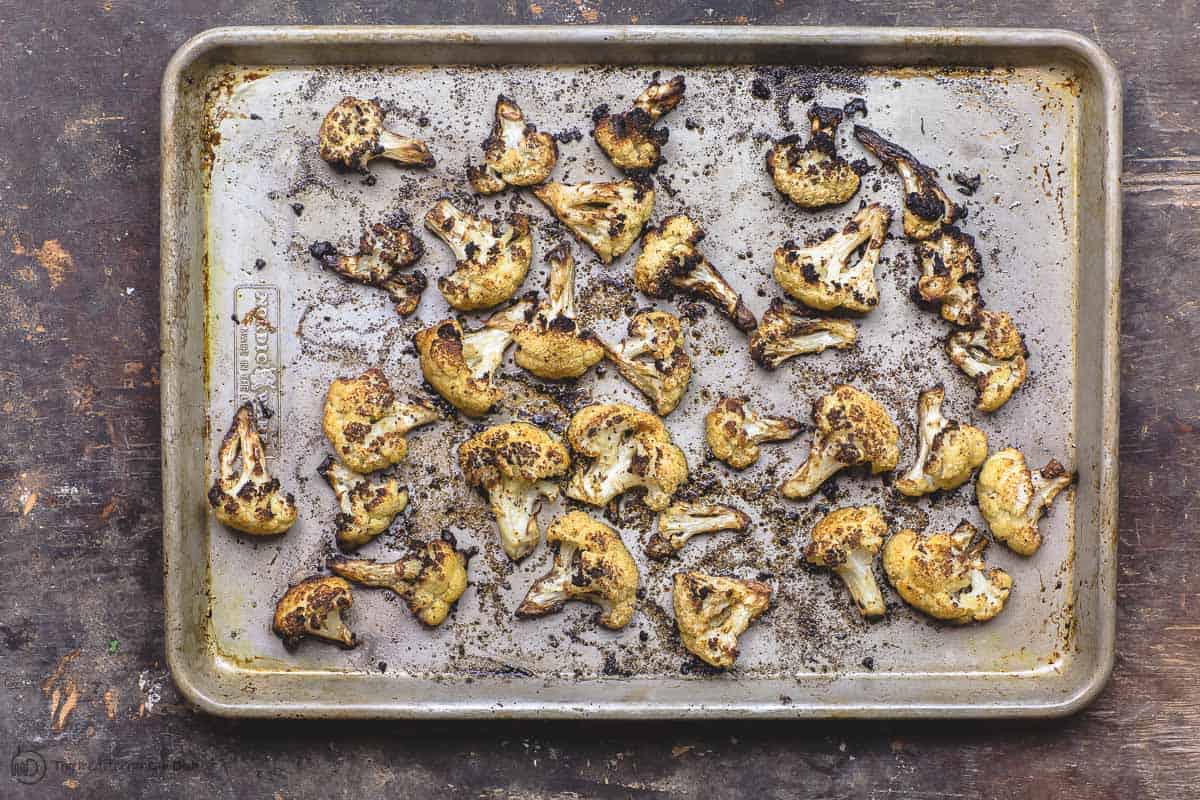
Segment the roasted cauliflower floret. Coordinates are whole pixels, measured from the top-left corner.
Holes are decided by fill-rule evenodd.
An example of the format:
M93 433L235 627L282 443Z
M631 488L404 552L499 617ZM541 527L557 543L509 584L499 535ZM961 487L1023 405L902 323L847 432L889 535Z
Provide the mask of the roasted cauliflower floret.
M1023 340L1009 313L983 310L978 317L978 327L972 330L956 332L948 337L945 348L950 359L961 371L974 380L976 389L976 409L990 413L1002 407L1023 383L1027 376L1026 352Z
M687 215L671 215L662 221L660 226L646 230L641 251L634 267L634 281L639 290L653 298L666 298L679 291L700 297L712 303L743 332L753 330L758 323L742 298L727 282L717 269L695 247L705 236L705 232Z
M743 532L749 527L750 517L743 512L727 505L704 503L675 502L658 514L658 531L652 534L645 547L646 555L656 559L667 559L683 548L690 539L697 535L725 531Z
M714 408L706 417L706 440L715 457L736 469L744 469L755 463L759 459L761 443L772 441L786 441L795 437L800 431L800 425L793 418L762 416L755 411L741 398L722 396Z
M999 451L987 459L977 481L976 494L979 508L994 537L1018 554L1028 556L1037 551L1042 541L1038 523L1045 509L1049 507L1058 494L1072 482L1073 476L1057 461L1052 458L1042 470L1032 471L1028 468L1023 454L1018 450L1010 448Z
M977 284L982 274L981 259L973 237L954 226L945 226L933 237L916 243L916 253L922 274L917 283L917 295L926 303L939 305L942 318L960 327L975 327L984 304Z
M528 217L522 214L510 214L506 227L462 212L446 199L442 199L426 214L424 225L449 246L456 257L455 272L438 279L438 287L450 306L460 311L471 311L493 307L515 296L527 274L532 258L532 238Z
M549 183L534 187L533 192L553 213L564 224L606 264L628 251L636 241L653 212L655 193L647 181L628 179L617 182L596 182L575 184Z
M319 132L319 150L321 158L328 162L361 171L365 170L369 161L377 157L389 159L408 166L434 167L436 161L425 143L417 139L400 136L384 128L384 112L377 100L365 100L347 96L331 109L324 119Z
M323 412L323 427L325 434L343 464L355 472L368 473L383 469L397 463L404 458L408 448L406 438L409 431L439 419L437 411L425 401L415 399L408 403L399 403L386 377L379 368L370 368L358 378L336 378L328 389Z
M884 547L882 563L889 581L906 602L930 616L956 624L987 621L1001 612L1008 598L1013 584L1011 577L999 568L986 569L983 556L988 541L971 525L964 521L952 532L938 532L925 537L911 530L902 530L890 537Z
M940 414L945 393L941 385L921 392L919 396L917 417L918 453L914 465L893 485L904 495L916 497L937 491L954 489L966 482L987 456L987 437L983 431L973 426L947 420Z
M394 226L375 224L362 234L356 255L339 255L332 243L326 241L314 242L308 250L319 261L324 269L330 270L346 280L380 288L388 292L394 302L397 313L406 316L416 310L427 283L425 275L420 271L402 272L420 259L424 252L422 243L406 225Z
M359 641L343 619L343 613L353 605L351 586L340 577L316 575L309 577L289 588L277 603L273 619L272 630L278 635L289 650L295 649L303 638L311 636L335 643L347 649L356 647Z
M498 524L502 545L509 558L515 561L525 557L537 546L540 536L537 519L542 497L554 500L558 494L558 485L552 480L566 474L570 464L570 458L566 447L557 437L525 422L511 422L490 427L461 444L458 451L459 466L469 485L482 489L487 494L492 512Z
M546 255L551 266L546 298L537 303L529 320L517 320L506 314L489 320L488 325L509 330L517 346L513 361L539 378L554 380L578 378L605 356L604 346L592 331L579 329L575 319L574 288L575 264L568 245L562 244Z
M616 531L582 512L572 511L554 522L547 531L547 543L557 546L551 571L532 585L516 613L521 618L539 617L560 611L568 600L579 600L596 604L603 610L598 619L601 625L614 630L623 628L630 622L635 611L639 577L636 563Z
M330 486L339 502L340 512L335 518L336 540L341 550L348 551L360 547L387 530L396 516L406 508L409 499L407 491L399 486L398 481L390 477L371 478L347 469L329 455L318 468L318 472Z
M405 557L395 562L378 562L373 560L338 557L330 563L329 568L338 575L368 587L389 589L405 600L411 612L425 625L435 627L443 622L468 585L466 553L456 550L453 542L439 539L423 545L414 543Z
M662 161L661 148L668 141L669 131L664 128L654 128L655 122L678 105L686 89L684 76L678 75L666 82L659 82L656 77L636 100L632 109L620 114L610 114L608 105L598 106L593 112L594 127L592 134L597 143L615 165L622 170L652 169Z
M208 499L217 520L231 528L251 535L272 535L285 533L297 519L297 511L293 496L283 491L280 482L268 473L265 452L257 428L257 420L252 404L248 402L238 409L230 428L223 439L218 454L219 472L208 494Z
M860 209L842 229L817 245L800 248L789 242L774 252L774 277L789 296L814 309L827 310L838 308L861 313L869 312L879 304L879 294L874 273L879 261L891 218L891 209L873 202ZM861 248L862 256L852 263L854 256Z
M738 640L752 622L764 613L770 605L771 590L768 585L759 581L709 575L694 571L675 574L673 588L673 602L677 626L684 646L690 652L712 666L722 669L731 668L738 657Z
M527 123L520 107L511 99L499 94L495 105L494 120L490 135L482 144L485 156L483 165L470 165L467 169L468 180L477 192L490 195L500 192L509 186L528 186L544 182L550 175L556 163L558 155L557 145L552 135L538 131L535 125Z
M808 143L801 148L798 134L787 136L774 143L766 158L766 167L777 190L803 208L814 209L843 204L851 199L859 190L860 177L851 165L836 152L836 132L844 117L840 109L814 106L808 111L811 133Z
M630 321L627 329L628 335L618 346L605 346L607 356L616 366L619 372L651 401L657 414L665 416L675 409L686 392L692 373L692 361L684 349L682 326L678 318L666 312L650 311L636 314Z
M872 130L857 124L854 130L855 137L874 155L888 167L899 174L903 182L904 198L903 229L906 236L915 240L927 239L935 235L943 225L951 225L961 212L939 185L937 172L921 163L907 150L885 139Z
M899 457L897 428L882 405L867 394L850 385L836 385L832 392L819 398L814 405L812 417L816 427L807 460L780 488L784 496L790 498L804 498L813 495L825 481L844 468L861 464L869 466L874 475L895 469Z
M794 305L780 298L775 298L757 327L751 334L749 340L750 353L755 362L767 369L775 369L785 361L795 356L807 354L818 354L829 348L846 349L854 346L857 338L856 328L852 322L840 319L809 317Z
M568 427L567 439L576 454L592 460L576 469L566 489L567 497L596 506L603 506L626 491L640 487L646 488L645 505L653 511L662 511L670 503L671 497L687 479L688 467L683 452L671 442L670 436L661 420L656 416L621 403L588 405L575 413Z
M811 540L804 553L805 560L811 565L833 569L844 582L863 617L874 618L883 616L886 611L884 599L876 581L873 566L875 558L883 545L883 538L887 531L887 524L878 508L871 506L839 508L831 512L819 521L812 531Z

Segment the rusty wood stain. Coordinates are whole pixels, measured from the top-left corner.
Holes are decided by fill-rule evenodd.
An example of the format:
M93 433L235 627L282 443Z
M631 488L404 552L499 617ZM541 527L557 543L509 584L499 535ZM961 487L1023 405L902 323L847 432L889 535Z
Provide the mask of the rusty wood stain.
M76 268L73 256L55 239L50 239L43 242L41 246L33 251L33 255L38 264L45 270L50 282L51 288L58 288L67 278L69 274L75 272Z

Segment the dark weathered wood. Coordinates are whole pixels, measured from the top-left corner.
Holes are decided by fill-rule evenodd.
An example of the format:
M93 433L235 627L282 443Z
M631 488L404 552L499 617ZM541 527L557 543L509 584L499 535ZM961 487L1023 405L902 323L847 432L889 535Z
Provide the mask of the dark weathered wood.
M0 353L0 552L4 560L0 738L10 754L35 750L48 762L45 778L27 788L0 771L0 796L154 797L461 796L474 797L990 797L1192 798L1200 784L1200 697L1194 660L1200 649L1197 534L1200 420L1196 355L1200 317L1191 261L1200 249L1200 157L1196 3L1039 0L931 2L710 2L711 10L683 2L548 0L533 2L386 3L368 0L339 8L314 0L249 5L193 0L95 1L73 7L2 0L0 9ZM1119 656L1111 684L1094 705L1073 719L1042 724L708 724L490 725L233 723L198 716L182 705L162 662L157 351L157 93L162 69L171 52L191 34L218 23L427 22L728 22L1059 26L1089 34L1108 50L1124 72L1127 103Z

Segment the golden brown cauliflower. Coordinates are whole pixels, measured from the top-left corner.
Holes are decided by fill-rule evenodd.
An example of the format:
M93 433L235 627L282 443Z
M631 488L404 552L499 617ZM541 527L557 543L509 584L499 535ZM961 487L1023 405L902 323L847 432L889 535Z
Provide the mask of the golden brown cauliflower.
M330 163L365 172L369 161L379 156L407 166L434 167L435 160L425 143L417 139L400 136L384 128L385 113L377 100L365 100L347 96L331 109L324 119L319 132L319 150L321 158Z
M332 243L325 241L314 242L309 249L310 254L319 260L323 269L331 270L345 280L380 288L388 292L394 302L397 313L406 316L416 310L427 283L425 275L420 271L402 272L420 259L424 252L422 243L405 224L387 225L378 222L362 233L357 255L340 255Z
M852 322L841 319L810 317L798 307L780 298L775 298L749 338L750 353L755 362L767 369L775 369L789 358L806 354L818 354L829 348L846 349L854 346L857 338L856 328Z
M697 250L696 246L705 236L705 232L687 215L668 215L657 228L651 227L646 231L641 252L634 265L634 281L639 290L651 297L660 299L670 297L678 290L702 298L712 303L743 332L753 330L758 323L742 298L728 283L716 268Z
M978 314L978 327L972 330L956 332L948 337L945 348L950 360L969 377L974 379L977 399L976 408L981 411L992 412L1004 405L1027 377L1026 351L1023 339L1008 313L983 310Z
M975 327L984 305L977 283L982 276L981 259L973 237L954 226L949 225L942 228L934 237L916 243L916 254L922 273L917 285L918 296L926 303L938 305L943 319L962 327Z
M859 190L860 177L851 165L836 152L836 131L845 117L840 109L813 105L808 114L811 131L809 142L801 148L799 136L795 134L783 138L774 143L766 158L766 167L777 190L802 208L815 209L842 204L850 200Z
M897 428L882 405L865 393L851 386L842 384L835 386L832 392L819 398L814 405L812 415L816 428L807 461L781 486L782 495L789 498L805 498L815 493L826 480L844 468L862 464L869 465L874 475L895 469L899 457Z
M628 251L638 238L653 212L655 193L647 181L629 179L617 182L595 182L570 185L552 182L535 187L532 191L553 213L564 224L606 264Z
M580 329L575 321L574 286L575 264L568 245L562 243L546 256L551 265L546 298L536 304L529 319L516 319L509 315L499 315L488 322L489 326L508 330L516 344L514 362L539 378L554 380L578 378L603 358L605 353L603 344L591 331Z
M443 198L426 214L424 225L449 246L456 257L455 272L438 279L438 288L450 306L460 311L472 311L493 307L515 296L526 276L531 262L533 244L528 217L522 214L510 214L507 226L499 226L491 221L461 212L448 200Z
M610 114L608 105L601 105L593 111L594 128L592 134L597 143L617 167L623 170L637 170L652 169L662 161L661 148L669 139L668 129L654 127L655 122L678 105L686 89L684 76L678 75L666 82L659 82L656 76L636 100L632 109L620 114Z
M628 337L617 346L605 346L606 355L616 366L621 375L651 400L655 413L665 416L675 409L686 392L692 373L692 361L684 349L682 326L679 319L673 315L663 311L649 311L636 314L627 327Z
M683 643L687 650L712 666L723 669L732 667L738 655L738 640L752 622L764 613L770 605L771 590L768 585L756 580L744 580L692 571L675 574L673 588L673 602L677 626Z
M483 165L468 165L467 177L476 191L486 195L495 194L510 186L528 186L541 183L548 179L556 163L558 155L557 145L552 135L537 131L536 126L526 122L523 112L513 100L502 94L497 97L491 134L482 144L485 156Z
M757 461L760 454L759 446L762 442L791 440L800 432L800 425L796 420L786 417L771 417L758 414L741 398L722 396L714 408L706 417L706 440L715 457L736 469L745 469Z
M297 519L297 511L293 496L283 491L279 482L268 473L265 453L257 427L257 420L252 404L248 402L238 409L230 428L223 439L218 454L219 472L207 496L214 515L221 523L244 533L255 535L276 535L286 532Z
M935 235L943 225L951 225L961 212L939 185L937 172L919 162L909 151L885 139L875 132L863 126L856 125L854 131L856 138L889 168L900 174L903 183L904 197L903 229L906 236L915 240L927 239Z
M1073 476L1057 461L1052 459L1040 470L1033 472L1027 467L1025 457L1019 450L1008 448L995 453L986 460L977 481L976 494L979 508L994 537L1020 555L1028 556L1037 551L1042 541L1038 523L1045 509L1049 507L1058 494L1072 482Z
M551 571L532 585L516 613L518 617L529 618L559 612L568 600L579 600L596 604L603 610L598 619L601 625L614 630L623 628L630 622L635 611L639 578L636 564L617 531L579 511L572 511L554 522L547 531L546 542L557 547Z
M656 416L621 403L588 405L575 413L568 427L567 439L576 454L592 460L590 464L577 468L566 489L567 497L596 506L603 506L624 492L640 487L646 488L645 505L655 511L662 511L670 503L671 497L687 479L688 467L683 452L671 442L670 436L661 420Z
M456 550L453 541L438 539L423 545L414 543L405 557L395 562L378 562L373 560L338 557L330 563L329 568L338 575L368 587L389 589L405 600L411 612L424 624L431 627L440 625L468 586L468 578L466 569L467 553Z
M468 484L486 491L492 512L497 522L503 547L510 560L519 560L529 554L538 544L540 537L537 521L542 496L552 500L558 496L558 485L552 480L566 474L570 464L569 452L558 437L526 422L511 422L490 427L463 442L458 449L459 466Z
M891 209L873 202L860 209L842 229L817 245L800 248L790 241L774 252L774 277L789 296L814 309L827 310L838 308L861 313L867 313L878 305L879 293L874 274L891 220ZM863 253L856 262L850 263L861 248Z
M987 437L983 431L973 426L947 420L940 413L945 394L941 385L920 392L917 417L918 453L915 463L901 478L895 481L895 488L904 495L916 497L937 491L954 489L966 482L987 456Z
M889 581L906 602L930 616L956 624L987 621L1001 612L1008 598L1013 584L1011 577L999 568L986 569L983 557L987 542L972 525L964 521L952 532L937 532L925 537L911 530L902 530L890 537L884 547L882 563Z
M863 617L874 618L883 616L886 612L885 602L876 581L873 566L875 558L883 545L883 537L887 532L887 525L879 509L873 506L837 508L821 519L812 531L811 540L804 553L805 559L811 565L833 569L844 582Z
M339 502L340 512L335 519L335 539L342 550L349 551L364 545L388 529L396 516L405 509L408 503L408 492L399 486L397 479L389 477L371 478L348 469L329 456L318 467L318 473L330 486Z
M671 557L685 546L690 539L701 534L725 531L746 532L750 522L749 516L741 511L726 505L706 503L692 503L679 501L673 503L658 514L658 530L646 541L645 552L649 557L662 560Z
M313 636L339 645L348 650L358 645L357 636L350 630L343 617L343 613L353 605L351 586L340 577L314 575L307 578L289 588L277 603L273 619L272 630L278 635L289 650L294 650L305 636Z
M328 390L323 410L323 427L325 434L343 464L356 472L367 473L383 469L399 462L407 452L406 435L410 430L440 419L437 411L425 401L414 399L408 403L399 403L384 373L379 368L370 368L359 377L335 379Z

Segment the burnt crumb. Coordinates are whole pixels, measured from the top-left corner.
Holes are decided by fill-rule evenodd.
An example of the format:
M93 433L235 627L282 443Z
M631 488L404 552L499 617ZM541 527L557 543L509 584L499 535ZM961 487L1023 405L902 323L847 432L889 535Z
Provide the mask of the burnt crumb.
M862 660L861 664L866 670L873 671L875 668L875 662L873 657L868 656Z
M790 696L786 695L780 695L779 700L781 704L786 706L792 704L793 700Z
M772 95L769 87L764 79L760 77L754 79L751 84L750 92L755 99L766 100L770 99Z
M260 271L266 267L266 261L261 258L257 258L254 263L254 268Z
M681 316L691 322L695 322L706 317L708 312L708 306L702 303L693 301L682 301L678 303Z
M380 661L377 667L380 673L386 673L388 668L388 663Z
M967 196L971 196L980 188L982 180L980 174L969 176L962 172L957 172L952 175L952 179L959 185L958 191Z
M609 106L606 104L601 104L594 109L591 116L594 124L609 116Z
M836 481L830 480L824 483L820 488L821 495L831 502L837 501L838 491Z
M231 318L234 323L236 324L240 324L240 321L236 314L231 314Z
M319 241L312 243L309 247L309 252L311 256L323 263L329 259L336 258L338 254L336 249L332 243L328 241Z
M416 124L420 127L424 128L430 126L430 119L424 115L420 115L416 120Z
M881 191L882 187L881 181L877 180L872 184L872 191L877 192Z
M608 372L607 368L602 365L598 365L594 370L597 377L604 377Z
M870 165L868 161L864 158L860 158L851 162L850 165L853 171L860 176L865 175L875 170L874 166Z
M304 207L303 203L296 202L291 204L291 208L296 216L299 217L304 213Z
M583 135L578 127L574 127L569 129L553 134L553 138L558 142L564 144L573 142L582 141Z
M685 117L685 128L689 130L696 130L701 128L700 123L691 117Z
M608 652L604 657L604 661L602 671L603 675L626 677L633 675L631 671L620 667L614 654Z
M643 630L639 632L639 641L645 643L649 641L650 637L647 631Z
M262 117L256 113L252 113L248 116L250 120L258 121L262 120Z
M724 671L716 667L710 665L696 657L692 656L689 660L683 662L680 666L680 673L684 675L689 675L693 674L707 676L713 676L722 675Z
M843 112L847 118L856 113L860 113L865 118L868 114L867 105L865 99L861 97L854 97L843 106Z
M376 185L377 180L374 174L368 173L363 179L360 183L365 186L372 186Z

